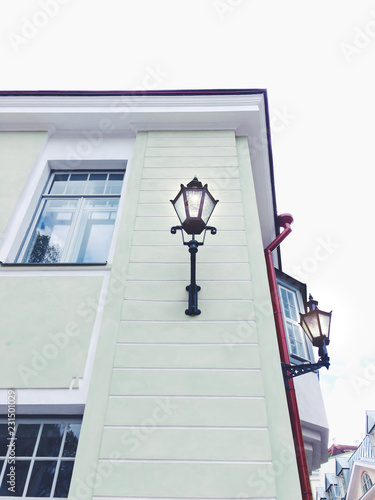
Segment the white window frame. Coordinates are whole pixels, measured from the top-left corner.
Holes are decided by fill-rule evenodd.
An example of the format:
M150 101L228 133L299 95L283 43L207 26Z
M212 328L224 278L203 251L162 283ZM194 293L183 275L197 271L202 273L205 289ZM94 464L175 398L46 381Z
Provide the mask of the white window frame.
M21 424L39 424L39 429L32 456L22 457L16 456L16 459L30 460L30 464L25 483L22 496L8 495L0 496L0 498L26 498L30 499L35 498L63 498L53 496L55 489L59 472L60 465L62 461L75 462L76 457L63 457L62 454L64 447L67 429L67 424L82 424L82 417L65 417L61 418L57 417L51 418L47 418L17 417L15 431L17 431L18 426ZM47 460L56 461L56 468L54 472L54 478L52 484L50 497L34 497L26 496L29 485L34 463L40 461L45 461ZM45 424L65 424L64 434L61 441L59 453L57 457L45 456L41 457L37 457L36 454L40 440L44 423ZM11 452L11 446L8 446L6 456L0 459L5 461L0 469L0 485L2 484L7 466L8 459ZM9 422L5 419L1 417L0 422L2 424L6 424Z
M68 199L77 200L77 205L74 210L72 225L69 231L70 236L64 249L62 259L58 264L73 264L77 263L75 259L70 258L73 252L74 244L78 237L79 229L79 217L82 212L85 201L92 199L117 199L120 203L121 193L117 194L50 194L49 192L56 175L63 174L90 174L103 173L107 174L107 183L110 173L121 173L125 176L125 169L118 169L114 170L110 168L102 169L90 168L91 161L87 163L87 168L74 170L69 169L65 170L51 170L48 180L39 199L38 205L27 230L20 248L16 257L16 263L29 264L26 262L22 262L28 249L29 244L44 208L46 200L59 200ZM119 205L116 210L116 215L114 224L114 228L118 218ZM106 261L97 263L107 264L108 254ZM110 240L113 241L114 229ZM43 263L43 265L51 265L51 263ZM122 188L124 183L124 178L122 182ZM109 248L112 245L110 241Z
M338 482L342 497L343 496L346 494L346 488L344 476L343 470L341 470L337 477L338 478Z
M311 361L311 355L308 346L306 336L301 327L298 320L298 315L303 309L301 296L298 290L281 281L278 281L278 289L283 318L286 337L287 339L289 355L292 361L303 361L301 362ZM282 298L281 289L285 289L287 293L292 293L295 308L297 313L297 321L287 317L285 310L285 305ZM302 352L296 353L292 351L292 347L290 335L288 329L288 324L291 324L294 328L294 332L298 331L298 341L302 347Z
M367 471L365 471L362 473L361 480L361 484L363 492L364 495L366 493L372 488L373 484L371 477Z

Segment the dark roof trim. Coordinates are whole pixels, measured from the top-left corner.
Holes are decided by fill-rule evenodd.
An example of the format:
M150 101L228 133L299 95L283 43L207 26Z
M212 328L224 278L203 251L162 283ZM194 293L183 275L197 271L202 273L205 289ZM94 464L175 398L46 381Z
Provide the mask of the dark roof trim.
M118 96L122 95L127 96L134 96L138 95L142 96L146 95L155 96L172 96L217 95L242 95L263 94L266 101L267 89L187 89L185 90L172 90L130 91L110 90L112 91L91 90L87 91L75 90L44 90L0 91L0 96L82 96Z

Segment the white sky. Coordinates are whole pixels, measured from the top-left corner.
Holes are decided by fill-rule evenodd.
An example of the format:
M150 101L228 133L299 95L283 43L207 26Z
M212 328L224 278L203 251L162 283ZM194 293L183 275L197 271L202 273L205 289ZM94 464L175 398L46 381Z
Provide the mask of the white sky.
M282 245L283 270L304 282L322 309L333 310L332 340L329 349L332 364L329 372L320 370L331 434L340 444L353 444L362 438L365 431L365 410L375 410L375 355L372 319L373 306L373 209L375 101L375 2L360 0L318 0L311 2L296 0L153 0L0 0L0 90L36 90L40 89L107 90L218 88L267 88L272 119L276 120L272 135L278 213L289 212L294 216L293 232Z

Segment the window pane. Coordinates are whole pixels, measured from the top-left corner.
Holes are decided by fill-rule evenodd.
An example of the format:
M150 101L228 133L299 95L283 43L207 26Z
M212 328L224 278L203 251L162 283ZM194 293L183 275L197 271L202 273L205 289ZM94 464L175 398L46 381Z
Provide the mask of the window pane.
M293 333L295 340L296 338L297 354L301 357L305 357L305 352L302 337L299 327L298 327L295 325L293 325Z
M290 345L291 353L296 355L298 354L297 347L293 332L293 326L290 322L286 324L287 328L287 332L289 340Z
M90 174L89 183L88 181L85 193L86 194L103 194L104 192L106 182L107 178L107 174Z
M47 457L55 457L59 455L63 433L65 428L65 424L44 424L38 448L37 455L39 458L40 456Z
M285 315L288 319L292 319L291 314L290 308L288 303L284 303L284 307Z
M9 435L8 434L8 425L6 424L0 424L0 456L5 456L7 452L7 444L10 442L6 439L11 436Z
M25 484L30 463L30 460L16 460L15 464L7 464L5 473L0 490L0 496L13 496L15 497L22 496ZM11 473L11 466L15 467L14 471L15 473L14 480L14 492L8 488L12 487L12 483L8 483L12 476L6 476Z
M56 468L56 461L45 460L41 461L35 461L33 467L27 492L26 496L39 497L46 497L50 496L51 490L52 485Z
M73 255L74 261L87 263L92 262L105 262L107 258L112 236L118 205L118 199L97 199L92 200L86 200L84 206L79 223L80 231L76 243L76 247Z
M25 457L32 456L37 438L40 426L40 424L27 424L19 423L16 434L16 457Z
M66 194L83 194L85 191L86 183L88 178L88 174L71 174L70 177L65 193Z
M109 177L106 189L105 194L120 194L121 192L122 184L124 175L119 173L113 173L109 175Z
M55 174L51 188L49 194L62 194L64 193L69 175L67 174Z
M292 319L297 322L297 315L295 305L295 297L293 293L289 291L288 292L288 301L290 306L290 310L291 318Z
M54 494L54 497L66 498L68 495L71 479L74 463L73 461L61 461L60 466L58 477Z
M74 213L77 205L77 200L47 200L40 216L24 257L23 262L32 263L55 263L60 262L72 222Z
M68 424L66 435L63 452L62 457L75 457L78 443L79 436L80 434L81 424Z

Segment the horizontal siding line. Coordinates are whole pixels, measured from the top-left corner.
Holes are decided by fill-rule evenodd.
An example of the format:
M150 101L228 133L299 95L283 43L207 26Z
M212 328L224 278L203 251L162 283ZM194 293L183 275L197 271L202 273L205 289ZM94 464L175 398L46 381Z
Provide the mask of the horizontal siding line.
M255 465L272 465L272 461L238 460L207 460L189 459L191 460L183 459L168 459L170 460L162 459L123 459L99 458L99 462L124 463L184 463L189 464L193 463L202 464L232 464Z
M167 199L164 201L159 201L157 202L155 201L139 202L143 204L160 205L164 205L167 207L171 207L172 209L172 205L170 205L171 201ZM220 201L219 199L220 205L242 205L242 202L240 201Z
M176 218L175 212L173 212L173 208L171 205L171 215L136 215L136 218L144 218L155 217L163 219L167 219ZM216 215L215 214L215 218L222 219L229 219L227 218L234 219L243 219L245 215L225 215L223 214L218 216ZM243 203L237 203L237 204L241 205Z
M143 283L144 281L151 282L161 282L166 284L170 282L175 283L176 281L180 281L181 283L185 283L186 280L181 279L177 280L173 280L169 279L167 280L153 279L128 279L127 278L126 283ZM246 282L251 283L251 279L243 280L235 280L213 279L199 279L200 284L201 283L219 283L222 281L228 282L229 281L234 284L237 283L242 283ZM241 299L244 300L246 299Z
M142 321L148 324L152 324L153 323L157 324L164 323L171 323L182 324L191 323L197 324L206 323L230 324L235 323L243 323L244 321L239 319L227 320L200 320L202 319L197 320L191 319L176 320L139 320L125 319L121 319L120 322L123 323L139 323L139 321ZM250 319L245 321L248 322L255 323L255 320Z
M124 495L120 496L102 496L94 495L92 500L172 500L171 497L152 497L148 496L136 497L132 497ZM182 496L184 497L176 497L176 500L180 499L183 500L238 500L239 497L225 497L225 499L222 497L214 497L216 498L210 497L188 497ZM264 497L257 497L259 498L252 497L252 500L265 500ZM278 500L274 497L267 497L267 500Z
M210 149L219 148L235 148L236 144L234 138L227 137L219 138L211 137L211 139L215 139L219 140L229 139L231 143L230 145L224 145L215 144L217 145L202 144L196 145L198 144L189 144L184 142L184 139L188 140L193 138L189 138L185 137L187 138L179 138L183 143L179 145L171 144L166 141L166 144L161 145L159 144L149 145L149 138L148 141L147 149L151 148L154 149L175 149L182 148L186 149L191 148L195 149L198 148L212 148ZM205 141L209 137L201 137L202 141ZM172 137L168 137L170 138L163 137L163 139L175 139ZM156 138L150 138L152 141ZM198 137L193 139L199 139ZM162 138L157 138L160 139Z
M227 175L220 175L214 171L215 177L211 177L211 176L207 179L203 179L202 183L218 184L215 188L215 194L217 190L218 191L242 191L240 185L230 186L218 185L223 182L227 182L233 179ZM178 184L183 184L180 177L176 177L174 178L169 176L167 177L159 177L158 182L165 181L165 187L157 190L158 191L176 191L176 187L174 184L171 188L168 183L172 180L176 180L176 179L180 181ZM187 168L193 170L203 168L223 170L231 169L238 168L238 165L226 165L219 167L215 166L207 167L198 167L196 165L191 167L161 167L164 168L179 169L183 168ZM147 186L141 185L139 191L155 191L155 186L149 187L146 185L149 183L151 184L150 179L142 179L141 182ZM161 168L158 166L156 167L142 167L145 168L151 168L156 169Z
M173 209L172 205L169 205L168 202L170 203L170 201L169 197L165 197L167 201L157 201L139 200L137 203L140 205L146 205L150 204L155 205L164 205L169 206ZM214 197L216 200L217 198L220 203L220 205L232 204L236 203L242 205L242 201L233 201L235 202L230 201L226 201L220 200L220 195L221 194L217 195L216 192ZM170 195L170 196L174 198L178 193L177 194L177 190L175 193ZM148 191L151 192L153 191Z
M237 160L237 156L234 152L230 151L218 151L208 155L202 154L193 155L185 154L181 152L175 152L177 153L172 155L164 154L166 155L153 154L157 152L150 152L147 147L145 157L147 159L155 159L162 160L160 159L183 158L188 158L194 160L201 158L207 159L210 158L221 158L224 160L235 159ZM170 153L171 151L177 147L152 147L152 149L168 149ZM207 150L211 148L220 148L220 146L208 146L204 147L199 145L199 148L206 148ZM224 146L221 148L229 148L234 149L235 146ZM185 146L188 148L194 149L197 147ZM202 153L208 152L206 151L202 151ZM223 154L227 152L228 154ZM189 168L194 168L193 166ZM223 168L222 166L218 168Z
M155 395L129 395L125 394L121 395L115 394L109 394L109 399L119 399L117 398L123 399L136 398L134 399L145 398L157 399L160 398L171 398L194 399L216 399L221 400L225 399L232 400L232 399L239 400L265 400L265 396L243 396L221 395L220 396L214 395L165 395L161 394Z
M167 302L171 304L178 304L185 303L187 299L175 300L171 300L167 299L163 300L149 299L150 300L144 299L145 300L137 299L124 299L124 302L131 303L129 302L136 303L134 302L141 303L163 303ZM254 299L232 299L222 298L208 299L200 298L200 303L217 302L234 302L236 303L241 302L245 303L248 302L252 303ZM245 322L245 319L241 320ZM163 281L160 282L163 283Z
M215 262L209 261L211 262L206 262L202 261L200 265L211 266L216 266L219 264L230 266L234 264L244 264L248 265L250 263L248 262ZM147 262L145 263L150 263L154 265L158 265L162 266L169 265L178 265L182 266L182 265L186 266L187 262L183 261L179 262L157 262L153 261L151 262ZM136 264L138 263L141 264L146 262L140 262L134 261L136 262L131 262ZM186 251L187 258L189 256L188 251ZM248 277L245 281L249 281ZM235 281L243 281L238 279ZM217 280L213 280L211 281L215 281ZM228 281L230 280L226 280L224 281Z
M167 281L161 279L149 279L145 277L143 280L139 279L135 280L141 282L158 282L162 283L167 282ZM228 279L221 278L217 280L205 280L205 282L226 282L230 283L234 282L232 280L228 278ZM168 281L185 283L186 284L187 279L188 281L188 277L187 275L186 280L177 279L173 280L168 280ZM251 279L245 279L240 281L241 282L246 282L251 283ZM200 284L202 282L204 281L199 279ZM175 263L180 265L183 263ZM130 278L127 282L131 282ZM156 266L160 263L155 263ZM188 321L192 323L193 320ZM249 299L247 300L251 300L253 299Z
M225 188L219 189L221 188L215 188L215 195L217 192L234 193L232 192L238 193L242 193L242 190L238 188L228 189L230 188ZM177 194L177 189L172 189L168 188L170 189L159 189L158 192L173 192ZM156 190L154 189L150 189L142 188L138 191L141 193L142 192L153 192ZM164 178L164 179L166 182L170 179L168 178ZM163 178L159 178L158 180L162 182ZM173 168L177 168L175 167L170 167ZM143 167L146 168L148 167ZM211 183L211 178L210 181Z
M182 426L172 425L168 426L160 425L145 425L147 424L139 425L114 425L106 424L103 429L119 429L152 428L161 429L192 430L204 430L202 431L210 430L219 431L223 430L238 431L246 430L253 431L259 431L263 432L268 431L268 427L262 427L240 426L237 427L233 426Z
M180 153L172 155L168 155L148 154L147 153L150 153L149 148L147 148L145 156L145 158L156 158L160 160L164 158L169 160L172 158L190 158L191 160L195 160L199 158L205 158L203 159L212 158L222 158L223 160L236 159L237 161L237 156L234 152L227 151L228 155L222 153L226 151L218 151L217 154L211 154L207 155L203 154L196 155L192 155ZM169 149L171 153L173 147L169 148L162 147L158 148L152 148L155 149ZM221 146L207 146L207 150L211 147L215 147L219 148ZM232 146L222 146L225 148L232 148ZM190 145L185 147L191 147ZM194 168L193 166L188 168ZM226 168L224 167L218 167L221 168Z
M192 367L132 367L127 367L113 366L112 370L115 371L190 371L188 372L195 371L199 371L222 372L260 372L260 368L222 368Z
M158 247L156 248L164 247L162 248L167 249L169 248L174 249L177 247L182 247L181 243L179 244L178 245L177 241L175 245L169 244L159 244L159 245L154 243L148 244L132 244L132 249L143 248ZM206 243L205 248L209 247L210 248L219 248L217 247L228 248L232 247L241 248L246 248L249 246L245 244L220 245L211 245L207 244Z
M152 497L148 496L136 497L132 497L124 495L120 496L102 496L94 495L92 500L172 500L171 497ZM181 497L175 497L176 500L226 500L237 500L242 497L224 497L226 498L220 497L188 497L185 496ZM277 500L275 497L268 497L265 499L265 497L251 497L251 500Z
M196 170L198 175L200 169L235 169L235 167L238 171L238 165L193 165L189 166L185 165L177 165L173 166L169 165L158 165L153 167L147 166L143 167L143 170L147 169L152 170L156 172L160 168L181 169L185 169ZM240 179L240 174L235 171L236 175L232 175L227 177L229 179ZM164 158L170 160L174 158L189 158L185 156L165 156ZM158 158L158 160L163 160L162 156L147 156L147 158ZM222 156L226 160L236 158L236 156ZM176 177L169 177L169 179L179 179L182 177L176 174ZM217 156L204 156L205 161L208 158L217 158ZM195 156L190 156L190 158L194 158L194 160L199 159L199 157ZM159 180L166 178L164 177L158 177ZM142 179L144 180L148 178L143 176ZM207 182L211 182L210 180Z
M143 213L141 209L137 211L136 218L159 217L163 219L167 219L178 218L173 208L172 204L170 205L164 202L157 203L151 202L140 202L138 208L142 207L147 209L151 208L155 209L162 208L165 213L168 208L169 213L165 214L153 215L155 214L148 215ZM219 221L225 219L244 218L243 213L231 214L227 213L220 215L214 213L215 220ZM239 209L243 204L240 202L229 203L221 202L221 208L223 208L225 204L227 208L230 205L237 205ZM221 231L244 231L244 229L224 229Z
M167 324L176 323L176 320L150 320L150 321L143 319L120 319L120 323L133 323L137 324L142 323L152 323ZM231 320L223 320L222 322L216 321L217 323L229 323L227 324L236 323L241 324L245 323L256 324L255 319L235 319ZM216 322L213 320L201 320L197 321L193 320L186 320L185 321L181 320L180 322L185 324L189 323L200 324L211 323Z
M245 345L250 346L258 346L258 343L241 343L237 342L233 343L225 342L220 343L218 342L207 343L175 342L126 342L120 341L122 342L117 342L117 345L127 345L125 346L134 345L141 345L154 346L152 345L159 346L161 345L166 346L185 346L183 345L192 346L210 346L208 347L215 346L241 346Z
M144 173L142 180L145 181L149 181L153 180L162 181L165 179L165 175L163 172L159 172L158 169L163 168L170 168L171 170L176 169L189 169L192 171L187 175L192 176L198 176L202 178L202 183L208 183L211 190L213 183L204 173L199 172L199 168L213 169L218 168L239 168L237 167L222 167L208 166L195 168L193 167L178 167L180 166L170 167L166 166L164 167L154 166L156 167L143 167L149 170ZM181 178L187 176L177 172L174 172L175 176L171 175L168 176L168 182L173 181L180 184L186 184L186 180ZM235 181L239 181L241 179L240 174L236 172L229 175L227 177L223 175L222 179L226 179ZM215 193L218 191L215 187L214 189ZM151 174L157 174L161 176L159 176ZM152 177L148 177L149 174Z
M120 496L102 496L94 495L92 500L172 500L171 497L152 497L148 496L136 497L132 497L124 495ZM185 500L237 500L242 497L216 497L188 497L182 496L184 497L175 497L175 500L180 500L178 499ZM251 500L277 500L275 497L268 497L265 499L265 497L251 497Z
M164 262L158 262L150 260L139 261L135 260L129 260L130 265L131 264L141 264L166 265L170 265L172 266L178 264L182 264L186 265L186 261L180 261L172 262L168 261ZM221 261L209 262L201 261L201 265L211 264L212 265L218 265L227 264L231 265L240 264L249 264L249 261ZM187 256L188 258L188 253Z

